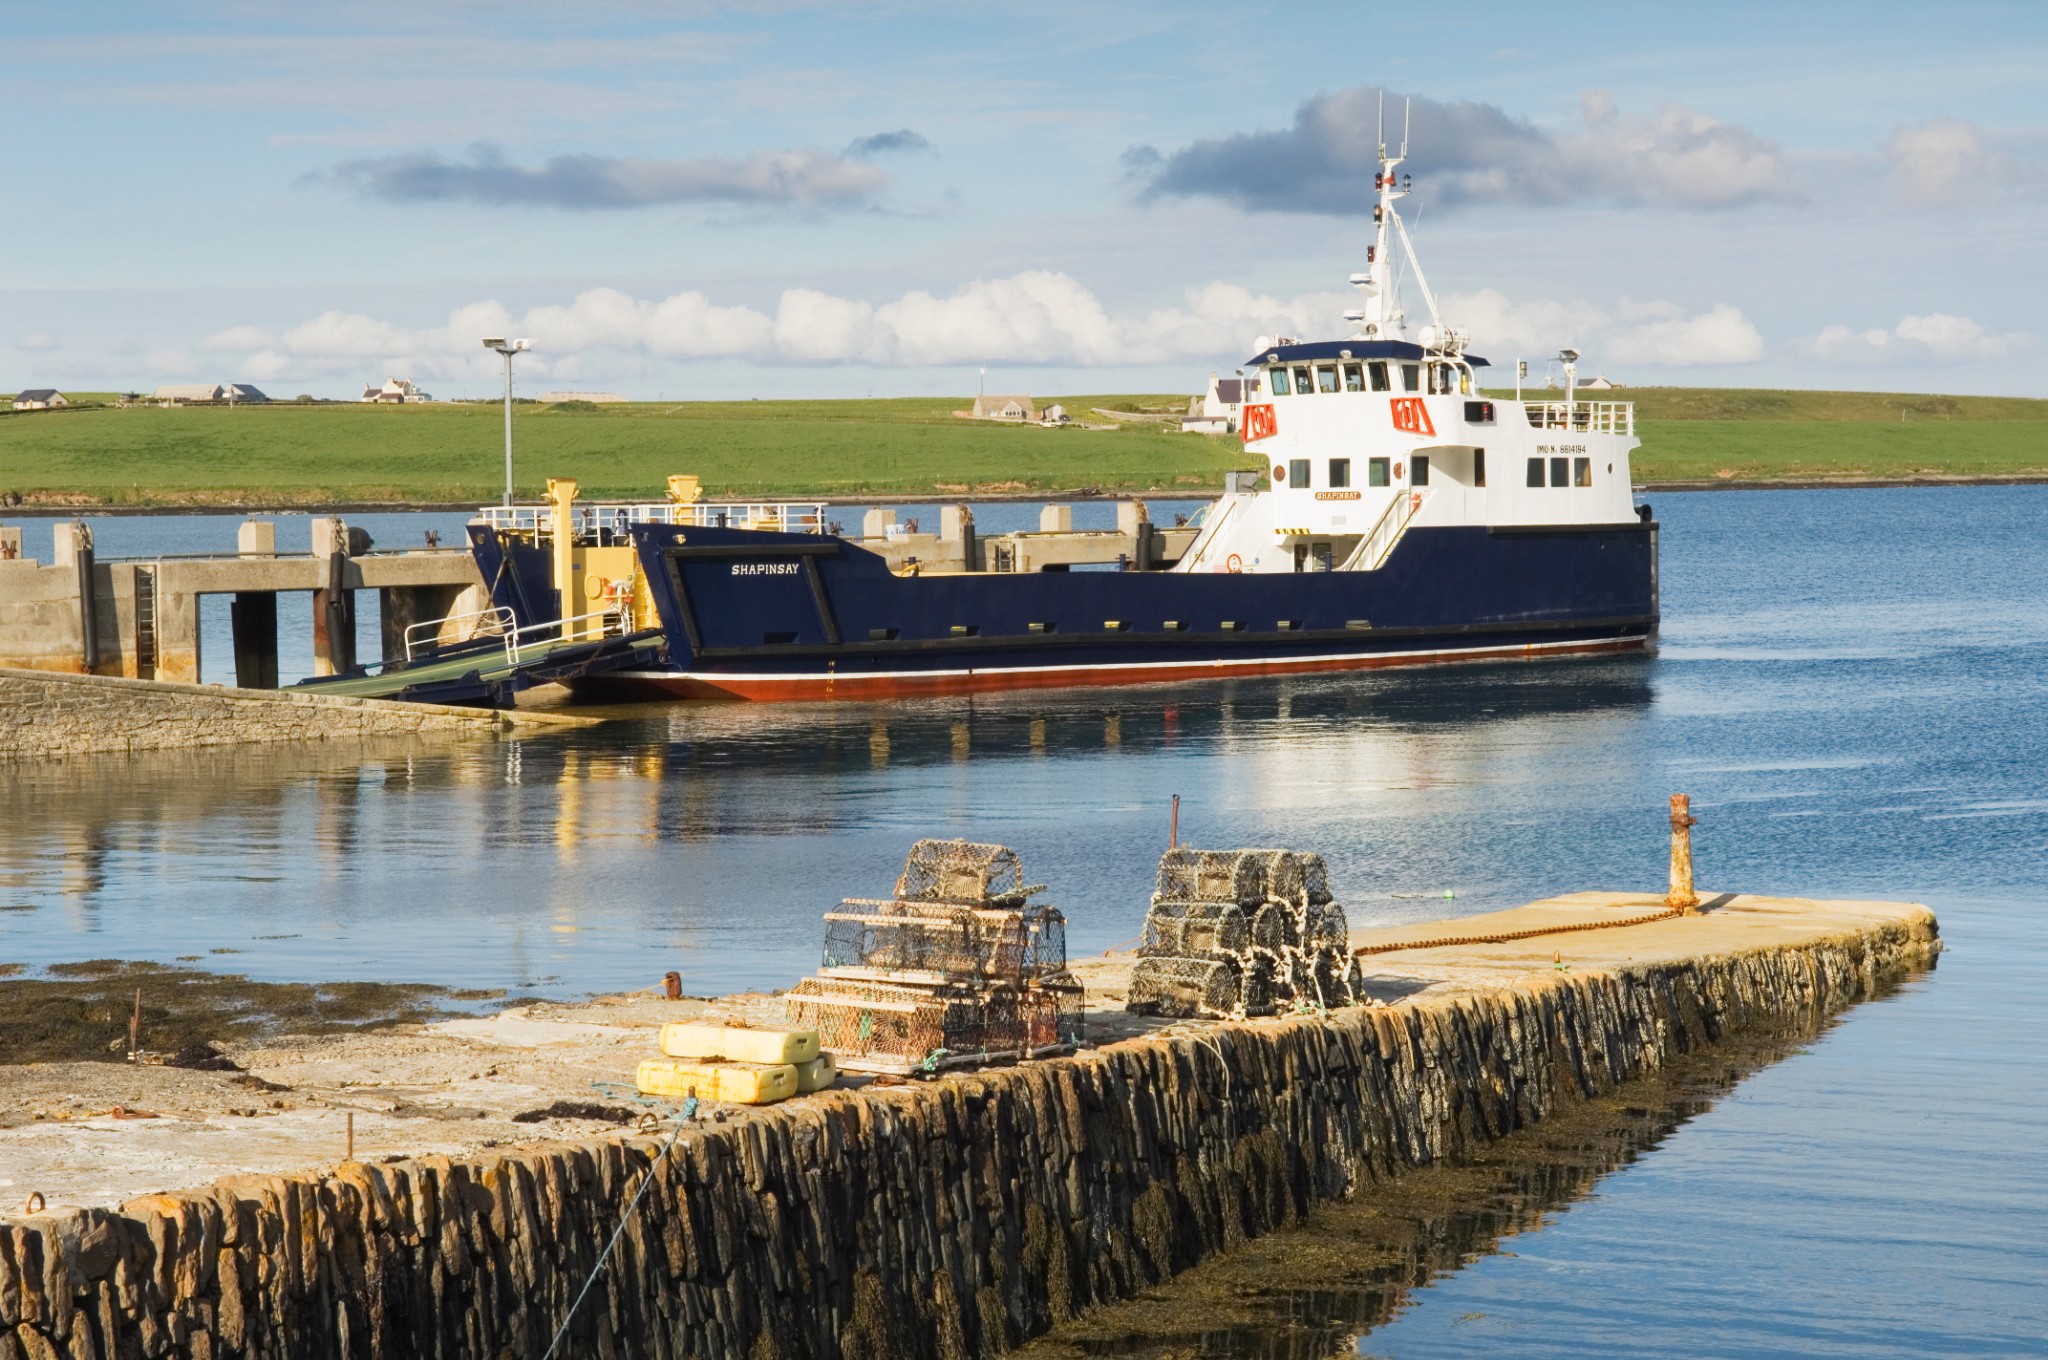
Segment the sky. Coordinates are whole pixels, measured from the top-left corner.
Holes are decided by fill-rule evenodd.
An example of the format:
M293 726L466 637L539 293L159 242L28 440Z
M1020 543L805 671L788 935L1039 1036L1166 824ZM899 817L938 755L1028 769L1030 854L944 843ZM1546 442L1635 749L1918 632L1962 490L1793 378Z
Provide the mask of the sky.
M647 399L1199 390L1269 335L1338 338L1367 240L1379 108L1408 111L1414 192L1403 204L1441 320L1467 331L1500 383L1572 346L1582 371L1624 383L2045 395L2042 242L2048 233L2048 6L2033 4L1520 5L1091 3L516 0L30 4L0 0L10 40L0 99L14 148L0 215L0 385L147 390L169 381L252 382L272 394L341 397L399 375L444 398L490 396L503 377L482 336L532 336L516 366L519 391L602 390ZM1412 282L1403 296L1413 325L1430 315Z

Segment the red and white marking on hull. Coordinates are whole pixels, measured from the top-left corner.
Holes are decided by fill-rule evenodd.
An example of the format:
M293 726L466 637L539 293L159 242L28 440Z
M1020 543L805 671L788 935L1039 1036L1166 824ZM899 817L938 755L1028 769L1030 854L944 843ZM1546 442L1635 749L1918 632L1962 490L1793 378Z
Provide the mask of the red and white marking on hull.
M1020 667L815 674L621 671L589 680L591 688L617 686L639 692L680 698L770 701L858 700L1007 690L1096 686L1371 669L1397 666L1537 658L1644 650L1648 636L1639 633L1621 638L1495 647L1240 661L1221 660L1044 667Z

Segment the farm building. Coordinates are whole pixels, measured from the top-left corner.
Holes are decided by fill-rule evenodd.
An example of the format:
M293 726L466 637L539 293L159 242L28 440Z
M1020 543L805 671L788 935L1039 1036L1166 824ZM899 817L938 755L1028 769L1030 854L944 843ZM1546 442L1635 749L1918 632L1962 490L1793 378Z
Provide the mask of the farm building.
M221 399L223 390L219 384L165 384L157 387L150 398L154 401L169 404L217 401Z
M63 394L55 389L27 389L20 392L13 402L13 410L38 410L64 406L70 404Z
M224 384L223 393L224 399L235 404L267 404L270 400L268 396L252 385L237 383Z
M1220 379L1212 370L1206 394L1190 399L1188 412L1181 425L1182 432L1231 433L1237 429L1238 414L1245 397L1245 390L1248 385L1256 392L1257 382L1240 379Z
M984 395L977 397L971 411L955 413L972 418L1020 422L1038 421L1039 415L1029 395Z
M393 377L388 377L381 387L377 386L365 387L360 400L367 403L401 404L433 401L432 397L420 389L409 379Z

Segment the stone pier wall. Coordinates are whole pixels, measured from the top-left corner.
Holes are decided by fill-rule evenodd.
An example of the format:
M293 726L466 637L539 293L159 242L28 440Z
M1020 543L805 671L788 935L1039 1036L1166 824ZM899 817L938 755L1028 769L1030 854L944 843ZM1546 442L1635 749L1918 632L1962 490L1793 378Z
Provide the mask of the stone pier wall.
M935 1084L822 1095L684 1134L577 1317L566 1355L958 1357L990 1355L1094 1304L1127 1297L1210 1256L1413 1167L1450 1159L1739 1029L1805 1027L1933 957L1934 919L1925 915L1820 942L1617 973L1535 975L1515 989L1295 1020L1228 1025ZM529 1148L463 1161L429 1158L224 1181L207 1191L147 1197L114 1210L31 1219L0 1229L0 1356L539 1356L661 1146L650 1137Z
M0 760L64 758L68 756L237 745L256 742L300 742L443 734L485 735L584 724L585 719L559 718L286 691L269 691L0 668Z

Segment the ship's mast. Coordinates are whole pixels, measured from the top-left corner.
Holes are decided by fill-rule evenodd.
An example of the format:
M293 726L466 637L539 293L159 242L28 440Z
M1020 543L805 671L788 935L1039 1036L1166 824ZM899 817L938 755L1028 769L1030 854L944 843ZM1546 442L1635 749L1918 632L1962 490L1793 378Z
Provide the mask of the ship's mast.
M1375 177L1374 240L1368 251L1366 271L1352 274L1350 281L1365 295L1362 307L1344 314L1357 328L1353 339L1403 339L1407 321L1394 292L1392 246L1396 237L1430 313L1434 343L1442 348L1453 333L1442 325L1433 294L1428 286L1413 245L1394 203L1411 192L1412 177L1396 174L1398 167L1407 159L1409 108L1404 105L1404 129L1398 154L1389 154L1384 125L1384 90L1380 96L1380 127L1377 151L1378 169Z

